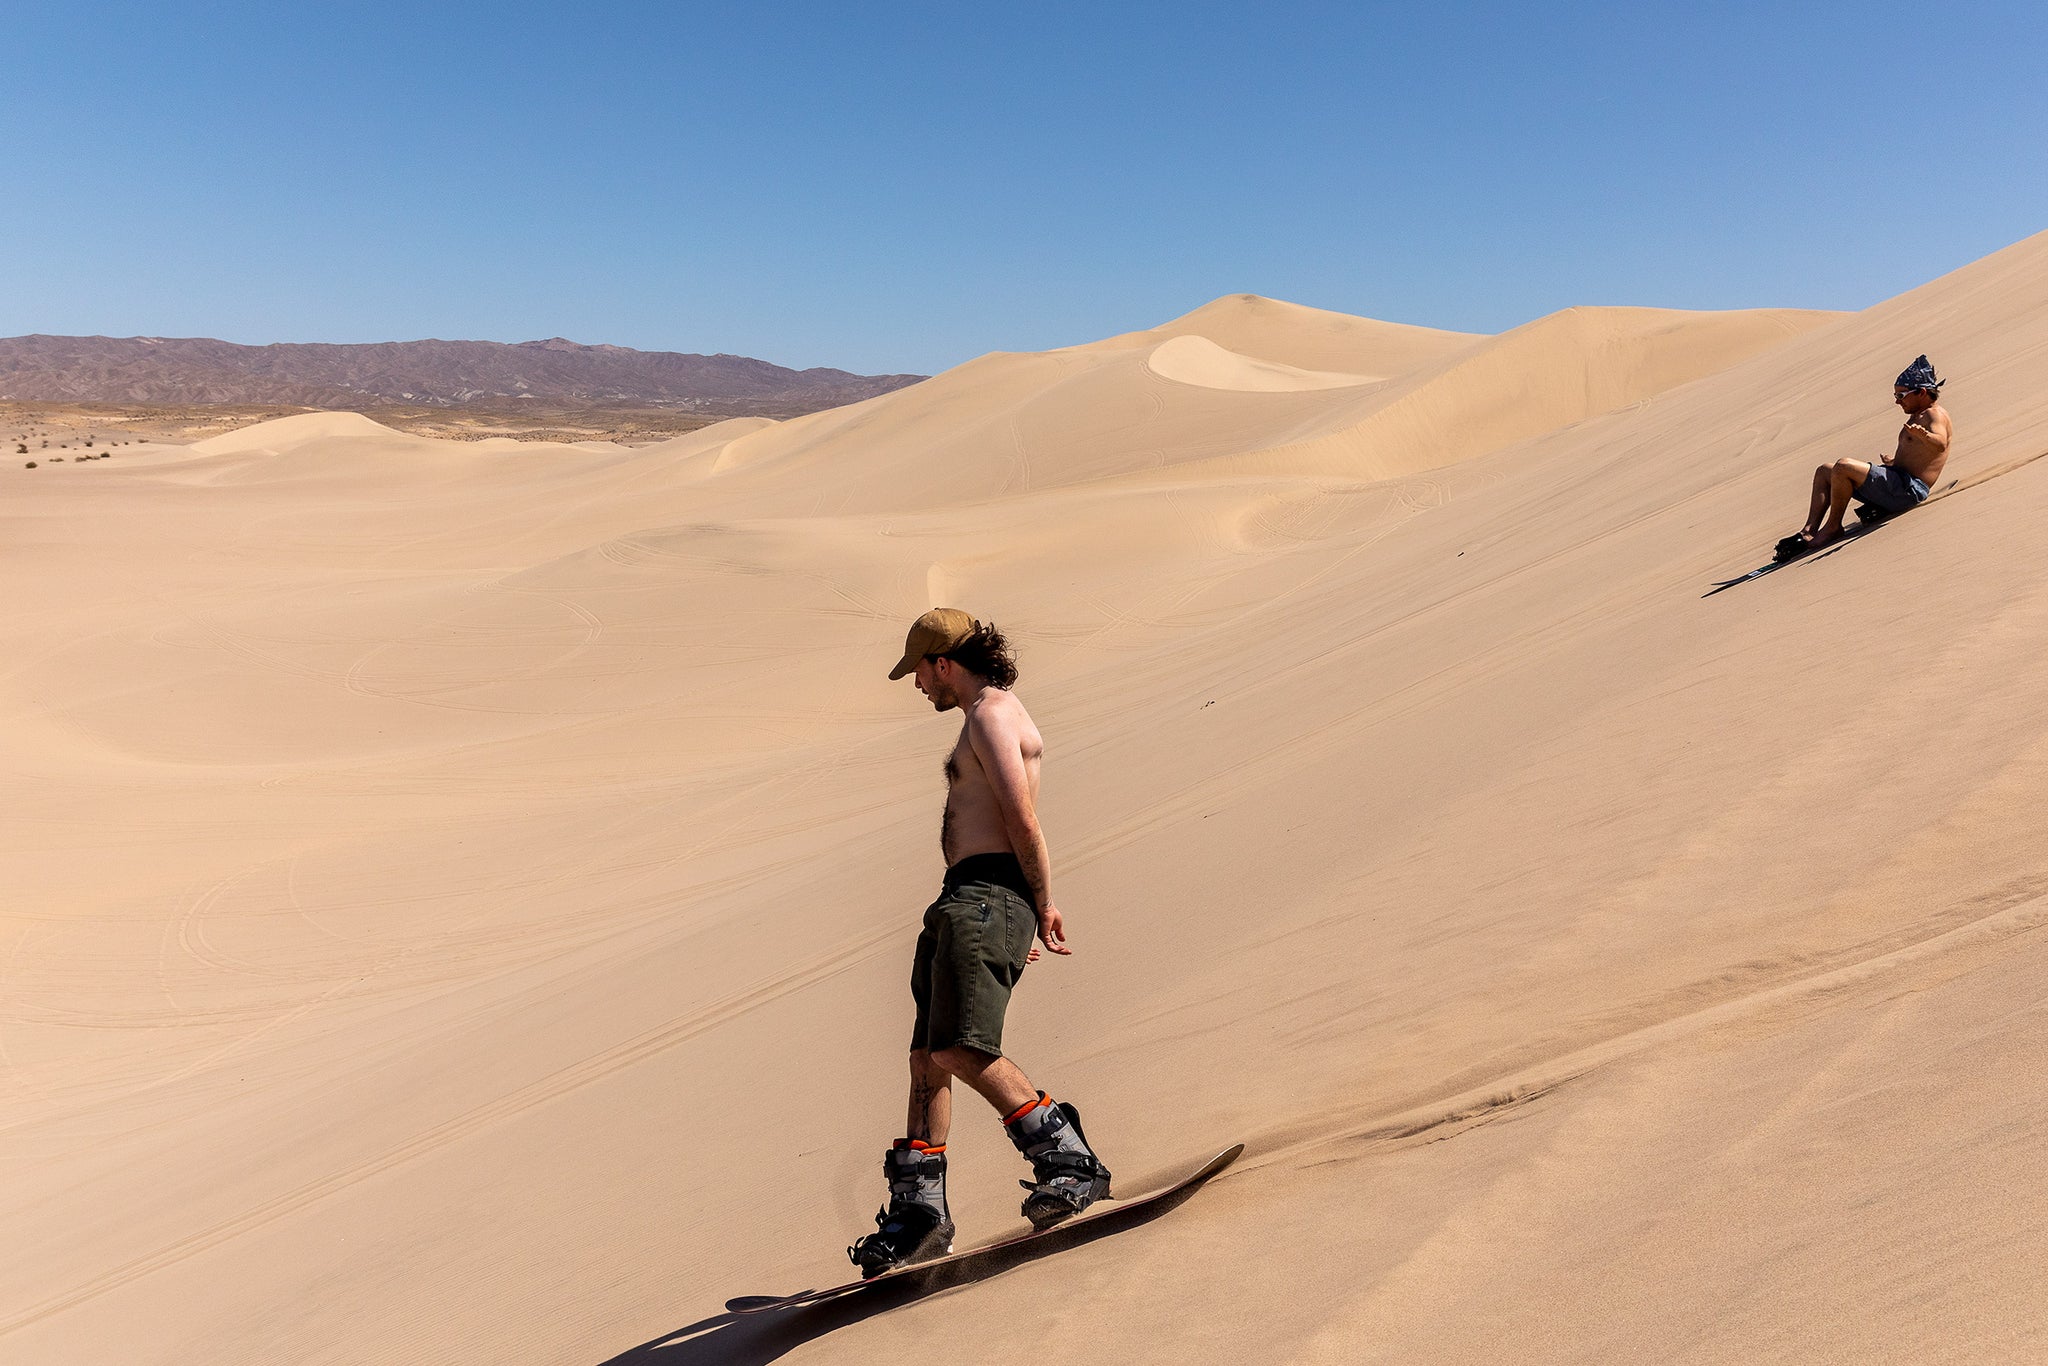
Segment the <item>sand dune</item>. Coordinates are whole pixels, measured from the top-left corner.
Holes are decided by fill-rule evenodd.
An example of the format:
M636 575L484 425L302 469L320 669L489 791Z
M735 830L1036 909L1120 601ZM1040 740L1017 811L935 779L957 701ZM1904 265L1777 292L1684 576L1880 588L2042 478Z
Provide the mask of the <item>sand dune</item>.
M1627 407L1769 349L1797 333L1827 325L1839 315L1797 310L1755 310L1727 313L1694 313L1632 308L1574 308L1472 345L1340 408L1287 442L1210 461L1219 473L1319 473L1385 478L1437 469Z
M1148 354L1147 365L1156 375L1179 382L1206 388L1259 392L1286 392L1354 387L1375 382L1384 377L1303 369L1234 353L1201 336L1187 335L1166 340Z
M1387 322L1324 310L1250 294L1225 295L1157 327L1124 334L1071 349L1085 351L1099 350L1150 349L1175 338L1195 336L1237 353L1301 369L1386 376L1404 373L1438 361L1481 339L1477 335Z
M6 803L0 1218L31 1259L0 1285L0 1359L8 1362L879 1361L949 1342L1067 1361L1458 1362L1502 1348L1525 1360L2030 1360L2047 1354L2048 1189L2035 1160L2045 1110L2048 744L2047 559L2048 453L2048 234L1852 316L1579 308L1490 339L1428 333L1233 295L1168 326L1040 355L993 354L903 392L797 420L728 422L658 446L497 448L403 437L339 413L269 423L170 454L6 474ZM910 617L936 601L967 606L1013 632L1048 753L1043 813L1077 956L1027 973L1009 1027L1022 1065L1081 1108L1126 1191L1234 1138L1250 1145L1241 1165L1172 1215L929 1299L730 1321L723 1300L832 1282L881 1197L878 1156L900 1123L908 948L937 878L938 760L954 726L884 675ZM1814 462L1889 445L1889 377L1922 350L1951 375L1962 490L1837 552L1703 601L1797 522ZM970 1244L1015 1226L1017 1158L967 1097L953 1139L953 1208ZM1384 375L1372 385L1266 390L1244 378Z
M288 451L312 442L343 438L367 438L373 440L409 440L406 436L359 414L348 412L309 412L266 421L194 443L189 447L195 454L212 455Z
M1468 342L1424 364L1379 346L1376 371L1312 372L1190 335L1130 334L1117 343L1037 354L991 354L897 394L756 430L723 447L714 467L721 472L750 471L720 504L770 516L795 504L822 513L859 514L966 503L1166 471L1171 481L1306 474L1381 479L1436 469L1654 396L1833 320L1836 315L1788 310L1695 314L1639 309L1580 309L1553 316L1498 338ZM1376 385L1360 378L1367 373L1398 376Z
M648 456L686 457L721 447L739 437L776 426L775 420L758 417L743 417L724 420L685 434L639 448L641 455Z

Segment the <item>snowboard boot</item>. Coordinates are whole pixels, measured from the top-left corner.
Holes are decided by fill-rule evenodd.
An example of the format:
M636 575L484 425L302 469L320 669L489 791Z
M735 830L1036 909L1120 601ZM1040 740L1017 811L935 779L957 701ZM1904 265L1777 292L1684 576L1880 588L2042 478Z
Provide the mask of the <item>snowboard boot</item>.
M885 1155L884 1168L890 1191L890 1202L876 1215L877 1231L862 1237L847 1251L864 1278L872 1278L894 1268L950 1254L955 1230L945 1199L945 1145L930 1146L919 1140L900 1139Z
M1111 1174L1088 1146L1076 1108L1070 1104L1054 1102L1042 1091L1037 1100L1005 1119L1005 1128L1013 1143L1032 1165L1035 1180L1019 1182L1028 1193L1021 1210L1034 1229L1041 1231L1077 1214L1109 1195Z

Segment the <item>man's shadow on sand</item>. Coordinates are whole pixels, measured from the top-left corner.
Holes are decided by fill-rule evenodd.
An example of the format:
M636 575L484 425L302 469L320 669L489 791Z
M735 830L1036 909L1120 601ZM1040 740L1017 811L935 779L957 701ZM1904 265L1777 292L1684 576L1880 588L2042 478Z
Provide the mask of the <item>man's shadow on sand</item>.
M797 1347L855 1323L941 1293L989 1279L1019 1266L1134 1229L1161 1217L1193 1195L1203 1183L1199 1183L1124 1211L1113 1209L1081 1223L1016 1244L917 1273L895 1276L889 1283L819 1303L747 1314L721 1313L667 1333L605 1361L606 1366L765 1366Z

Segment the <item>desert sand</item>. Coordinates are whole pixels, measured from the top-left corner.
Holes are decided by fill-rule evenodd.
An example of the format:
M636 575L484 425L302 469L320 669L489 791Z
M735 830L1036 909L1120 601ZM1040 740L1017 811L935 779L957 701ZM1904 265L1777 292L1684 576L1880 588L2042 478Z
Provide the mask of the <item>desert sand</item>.
M10 1364L887 1362L2010 1361L2048 1359L2048 837L2048 459L2048 234L1854 314L1574 308L1491 338L1393 325L1238 294L1156 328L1044 353L996 353L886 397L793 420L734 419L654 445L446 442L324 412L0 476L5 836L0 985L0 1360ZM909 949L939 875L940 762L957 726L887 674L913 616L960 605L1011 634L1047 752L1042 812L1075 956L1029 969L1009 1019L1013 1056L1067 1100L1131 1194L1238 1139L1242 1161L1168 1216L950 1290L734 1320L723 1301L833 1283L883 1195L879 1156L902 1122ZM1711 599L1798 523L1815 463L1891 449L1890 378L1922 351L1952 380L1955 491L1868 536ZM962 1093L950 1152L962 1246L1014 1231L1022 1166L981 1103Z

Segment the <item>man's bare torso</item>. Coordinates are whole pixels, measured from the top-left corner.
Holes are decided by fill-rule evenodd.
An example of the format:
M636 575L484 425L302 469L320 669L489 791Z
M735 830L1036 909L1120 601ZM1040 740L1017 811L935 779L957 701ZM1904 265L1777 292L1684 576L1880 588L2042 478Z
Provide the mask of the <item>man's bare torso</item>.
M1901 429L1895 453L1889 462L1911 476L1918 478L1931 490L1939 478L1948 456L1951 424L1948 413L1938 403L1908 417Z
M992 785L964 726L945 764L948 792L941 834L942 851L948 867L971 855L982 853L1016 853ZM1007 691L990 688L974 703L977 708L1001 707L1014 710L1033 808L1038 798L1043 750L1042 736L1019 700Z

